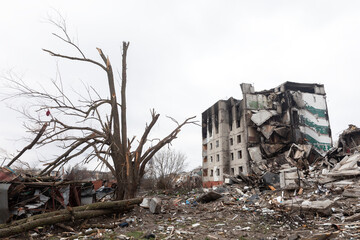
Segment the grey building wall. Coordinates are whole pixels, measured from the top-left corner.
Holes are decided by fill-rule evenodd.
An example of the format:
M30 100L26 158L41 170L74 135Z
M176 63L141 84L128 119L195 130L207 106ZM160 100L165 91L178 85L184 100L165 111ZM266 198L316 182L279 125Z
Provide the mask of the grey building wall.
M233 98L226 100L220 100L202 114L203 142L203 182L212 182L223 181L223 174L238 174L240 171L245 174L249 174L248 163L248 155L246 149L246 138L244 129L244 119L241 112L242 106L241 107L242 102Z

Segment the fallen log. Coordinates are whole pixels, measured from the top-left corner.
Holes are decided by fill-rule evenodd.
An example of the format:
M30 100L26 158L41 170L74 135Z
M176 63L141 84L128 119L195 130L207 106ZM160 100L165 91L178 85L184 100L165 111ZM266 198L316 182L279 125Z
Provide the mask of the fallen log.
M50 225L58 223L62 223L67 221L71 221L77 219L86 219L109 214L116 213L128 210L132 208L135 204L139 204L142 202L142 198L137 198L133 199L109 202L95 203L83 206L76 207L47 213L32 216L28 218L19 220L14 222L10 224L4 224L0 225L0 237L6 237L23 232L33 229L40 226Z
M6 237L28 231L37 227L41 226L50 225L62 222L70 221L73 219L82 219L91 218L114 213L114 209L109 209L105 210L89 210L78 212L72 212L74 213L69 212L56 216L49 217L45 218L41 218L30 222L25 222L25 223L14 226L9 226L6 228L0 229L0 237Z
M110 209L124 210L133 205L141 203L143 199L141 198L135 198L133 199L123 200L104 202L99 202L86 205L82 206L75 207L51 212L41 214L32 216L12 222L11 224L0 224L0 229L15 225L24 224L22 223L33 221L42 218L46 218L59 215L68 213L69 212L77 212L87 210L107 209L112 208Z

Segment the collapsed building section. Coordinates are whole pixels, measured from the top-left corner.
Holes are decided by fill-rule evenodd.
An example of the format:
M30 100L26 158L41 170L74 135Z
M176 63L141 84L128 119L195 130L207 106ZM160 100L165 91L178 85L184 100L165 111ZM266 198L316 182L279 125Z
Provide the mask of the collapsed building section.
M250 176L251 175L263 176L267 172L277 172L295 166L305 169L320 156L325 154L332 146L332 141L324 87L320 84L309 84L286 82L277 87L269 90L256 92L251 84L240 84L243 96L242 100L231 98L227 100L221 100L202 113L203 165L203 182L205 187L222 184L225 174Z
M339 137L338 146L337 146L341 152L342 155L348 155L352 154L356 151L360 152L360 128L359 128L352 124L349 124L349 125L348 129L344 130L340 136Z

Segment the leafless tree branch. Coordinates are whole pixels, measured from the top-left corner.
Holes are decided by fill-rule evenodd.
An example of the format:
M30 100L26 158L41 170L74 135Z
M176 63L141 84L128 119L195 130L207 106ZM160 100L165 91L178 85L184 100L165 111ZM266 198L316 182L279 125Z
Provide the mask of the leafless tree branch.
M22 113L29 121L24 125L28 130L37 135L35 143L39 146L54 144L64 151L50 162L46 164L40 174L45 175L76 158L85 163L94 160L98 160L100 166L106 166L114 176L118 184L116 194L118 199L134 197L141 179L143 177L146 165L161 148L171 143L178 135L182 127L188 124L196 124L195 117L188 118L180 124L174 118L168 117L178 125L165 137L153 145L149 144L149 135L160 116L153 108L151 112L151 122L147 124L135 150L131 150L136 138L128 139L126 90L127 82L127 54L130 42L123 42L122 48L121 83L120 92L118 101L114 75L110 59L101 49L97 48L98 53L103 63L87 58L82 50L71 39L67 31L65 19L61 17L58 21L50 20L63 34L53 33L55 37L72 46L80 53L81 57L63 55L46 49L44 51L55 57L97 65L105 71L109 94L107 99L102 98L93 87L84 86L87 96L76 92L81 99L73 101L65 91L62 81L52 80L52 84L55 90L55 95L49 89L36 90L31 87L15 76L10 75L7 79L16 93L8 98L23 97L37 101L31 105L34 110L31 114L25 108ZM39 125L49 127L39 132ZM148 144L151 146L144 151Z

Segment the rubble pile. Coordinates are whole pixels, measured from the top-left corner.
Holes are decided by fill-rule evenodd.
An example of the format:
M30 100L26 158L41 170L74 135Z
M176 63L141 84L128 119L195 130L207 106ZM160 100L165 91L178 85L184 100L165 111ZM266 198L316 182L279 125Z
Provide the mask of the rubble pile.
M158 193L126 201L94 203L92 201L103 199L112 188L100 188L101 194L96 194L91 183L65 181L51 177L38 178L18 175L9 168L1 168L0 175L1 207L1 215L3 221L14 220L10 223L0 224L0 236L7 236L25 231L33 238L48 239L102 238L115 239L328 239L357 239L360 231L360 154L358 150L359 129L352 125L340 135L339 145L324 153L319 152L310 144L292 144L267 158L261 147L255 147L249 150L252 159L258 159L256 165L259 172L248 175L224 175L224 184L209 189L203 188L195 188L185 193L178 194L174 192ZM57 232L48 228L39 227L49 225L62 230ZM10 212L12 216L6 216L5 212Z
M133 204L133 211L116 213L113 207L108 210L102 208L94 210L89 205L63 210L64 218L62 223L47 222L60 231L55 231L48 228L29 230L31 238L46 239L103 238L108 239L356 239L360 230L360 219L359 204L360 190L359 186L360 154L356 152L340 157L340 151L333 149L324 156L309 164L307 168L302 165L296 165L297 160L305 160L308 150L302 146L293 145L290 151L285 154L287 168L282 167L279 171L274 173L269 171L260 177L239 175L235 176L226 176L226 184L209 189L194 189L184 194L170 193L165 194L159 193L144 197L140 206ZM75 217L82 214L82 208L94 211L104 211L112 217L94 215L85 221ZM12 226L24 228L23 221L12 222ZM40 215L31 216L32 222L43 220ZM10 231L9 224L5 229L0 227L0 231ZM55 185L53 181L54 187L61 186L60 182ZM52 219L47 214L44 219ZM58 200L55 198L46 204ZM9 181L14 183L14 178ZM137 198L137 203L142 201Z
M353 196L347 196L346 190L351 186L347 185L327 187L320 185L294 190L260 190L258 186L248 185L237 177L238 183L228 184L210 189L201 189L182 195L160 195L144 198L143 204L123 216L129 223L127 228L115 228L113 234L127 236L122 239L131 239L131 233L136 232L143 238L151 234L158 239L333 239L356 239L360 230L360 216L358 199ZM156 198L156 205L161 211L152 211L147 205ZM357 178L352 181L357 185ZM134 221L128 221L129 219L135 219Z
M27 217L49 211L64 209L67 207L73 207L93 203L95 200L95 192L92 182L76 181L66 181L59 178L50 176L42 177L35 177L23 174L17 174L15 171L8 167L2 167L0 170L0 203L1 207L0 212L0 223L2 223Z
M272 157L268 157L267 153L263 147L250 147L249 152L253 173L247 177L241 174L236 177L250 185L256 184L258 187L263 188L287 190L294 190L302 188L313 188L318 184L325 184L334 183L335 185L344 184L336 182L346 179L352 179L360 174L360 154L358 151L358 140L360 145L360 129L352 125L340 135L338 146L332 148L326 152L322 152L310 144L292 144L288 147L283 147L277 152L272 152ZM224 174L225 179L224 183L237 183L233 176ZM350 181L350 180L344 182L346 183Z
M137 217L142 216L141 221L129 225L132 230L141 231L145 234L152 234L160 239L278 239L357 239L360 231L360 214L359 210L360 184L360 155L358 151L358 139L359 129L352 125L340 137L339 145L326 152L320 152L310 144L292 144L288 147L279 148L278 152L273 151L271 159L267 157L261 146L248 149L252 160L259 159L253 163L257 168L258 172L248 176L241 174L236 176L224 175L224 185L198 192L192 191L185 195L173 196L156 196L158 209L161 204L161 211L152 211L143 206L134 211ZM130 229L121 229L120 232L126 234ZM156 225L152 225L148 222L156 221ZM145 201L154 200L150 198Z

